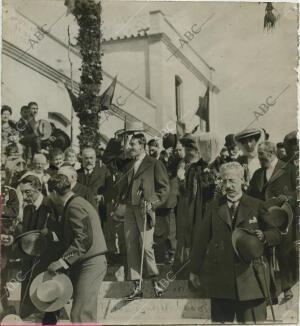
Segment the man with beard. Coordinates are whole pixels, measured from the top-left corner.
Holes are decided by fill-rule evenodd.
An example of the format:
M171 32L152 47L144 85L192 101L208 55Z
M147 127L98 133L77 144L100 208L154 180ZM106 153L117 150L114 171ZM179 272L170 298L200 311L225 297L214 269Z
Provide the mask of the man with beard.
M287 162L284 162L278 159L276 155L276 147L274 143L265 141L258 146L258 157L260 161L261 168L256 171L251 179L248 191L249 195L265 201L276 198L283 204L285 201L289 201L293 208L295 208L295 200L294 196L296 189L296 171L295 166ZM295 262L296 253L290 248L293 248L293 226L291 225L287 234L282 237L282 241L277 250L277 256L279 265L281 282L282 289L286 300L292 299L293 295L291 288L295 281L294 275L296 267Z
M93 193L96 199L102 226L103 228L104 223L107 219L107 214L105 204L105 192L110 178L110 174L108 170L104 164L100 167L97 162L96 153L93 148L84 148L82 151L82 168L77 171L78 175L78 182L90 189Z
M159 145L157 141L158 140L152 139L148 142L147 146L148 144L148 151L150 156L156 159L158 159L159 155Z
M156 264L153 247L153 237L155 221L155 210L165 202L169 194L169 182L167 173L165 168L161 161L155 159L146 154L146 139L143 133L138 133L133 135L130 141L129 146L130 153L133 160L127 166L124 174L120 182L120 192L121 198L119 202L126 205L124 225L125 238L127 253L128 275L130 280L134 281L134 290L124 299L131 300L142 298L143 294L141 286L142 277L141 270L141 264L144 264L148 274L152 279L156 296L161 296L161 288L159 288L156 277L159 273ZM140 252L143 247L145 252ZM144 261L140 258L144 255Z
M260 258L263 262L262 267L268 271L268 262L264 255L268 247L279 244L281 238L278 229L269 224L264 216L266 212L261 201L244 194L241 189L244 181L244 172L242 166L236 162L230 162L221 166L220 173L223 181L226 194L212 202L208 207L203 220L199 220L195 228L193 246L191 256L191 269L190 280L195 287L202 287L207 297L211 298L211 318L213 323L232 323L236 317L238 323L252 323L265 322L267 315L267 306L265 295L259 275L259 267L255 264L261 264L253 258L248 261L244 261L234 248L232 234L239 229L247 229L252 231L252 240L250 246L256 243L256 248L261 248L262 254ZM270 281L266 281L265 287L270 287Z

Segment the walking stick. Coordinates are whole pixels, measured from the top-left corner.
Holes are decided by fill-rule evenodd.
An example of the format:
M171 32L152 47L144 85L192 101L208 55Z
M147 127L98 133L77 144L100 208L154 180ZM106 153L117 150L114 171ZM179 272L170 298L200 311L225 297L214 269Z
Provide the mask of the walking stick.
M265 266L266 266L263 260L263 257L260 258L261 264L263 271L264 280L267 292L267 295L271 309L271 310L273 321L276 321L274 310L272 302L272 300L269 287L268 287L266 275Z
M142 249L141 262L140 273L139 288L141 291L142 281L143 268L144 262L144 258L145 240L145 234L146 230L147 214L146 206L146 202L143 198L142 208L143 210L144 224L143 228L142 245Z

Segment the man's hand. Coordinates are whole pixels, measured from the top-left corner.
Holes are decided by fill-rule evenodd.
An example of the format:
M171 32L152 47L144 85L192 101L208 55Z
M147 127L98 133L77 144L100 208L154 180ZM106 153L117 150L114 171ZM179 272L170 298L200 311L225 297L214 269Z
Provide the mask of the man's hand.
M189 279L192 284L196 289L200 287L201 285L200 279L198 275L191 273L190 272Z
M147 212L150 212L152 209L152 204L149 202L145 201L145 207Z
M179 168L177 172L177 176L179 179L180 180L184 180L185 178L185 169L183 168Z
M7 247L7 246L11 246L13 243L14 239L12 235L6 235L2 234L1 237L1 244Z
M265 242L265 237L264 233L260 230L255 230L255 233L258 238L261 242Z
M97 203L104 202L104 196L100 194L101 195L97 195L96 198Z
M54 273L55 275L57 271L63 268L63 265L59 262L61 261L55 261L51 263L48 267L48 272L53 275Z

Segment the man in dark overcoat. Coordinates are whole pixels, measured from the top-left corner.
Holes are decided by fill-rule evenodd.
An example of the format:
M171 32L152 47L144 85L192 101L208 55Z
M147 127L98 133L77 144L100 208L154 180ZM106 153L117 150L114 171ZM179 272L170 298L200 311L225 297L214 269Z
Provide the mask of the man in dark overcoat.
M256 170L250 182L248 193L251 196L266 201L276 198L283 202L288 200L294 210L296 205L295 199L296 185L296 169L294 165L288 162L284 162L278 159L276 155L276 147L274 143L268 142L263 142L258 147L258 157L262 168ZM293 237L295 225L293 223L289 228L287 234L283 235L281 243L276 249L280 272L281 287L287 300L292 298L293 296L291 289L296 280L296 254L293 245Z
M231 162L223 165L220 171L226 194L210 203L203 221L199 220L195 230L194 239L191 255L191 269L190 280L194 286L202 286L206 294L211 300L211 317L213 322L233 322L235 317L242 323L249 322L254 323L265 320L267 315L265 293L262 289L260 281L257 277L252 264L243 262L235 252L232 243L232 234L235 228L246 228L254 231L259 240L267 247L277 245L280 241L280 232L274 227L265 222L263 205L261 201L246 195L242 191L242 184L244 180L244 170L238 162ZM267 260L263 263L268 267Z

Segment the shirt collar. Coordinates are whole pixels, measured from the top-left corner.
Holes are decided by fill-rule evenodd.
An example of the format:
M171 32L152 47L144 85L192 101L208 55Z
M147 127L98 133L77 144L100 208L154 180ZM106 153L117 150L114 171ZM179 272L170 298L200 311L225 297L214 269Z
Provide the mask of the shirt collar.
M233 198L231 198L227 196L226 197L228 202L232 203L237 202L239 202L241 200L242 196L242 194L239 194L239 195Z
M273 170L277 164L278 162L278 158L276 157L271 163L269 169L272 169Z
M68 201L68 200L75 194L71 191L68 195L64 201L63 206L65 206Z
M36 209L40 209L39 208L41 205L43 201L43 197L44 198L42 194L40 192L39 196L35 202L35 203L32 204L34 205Z
M138 159L137 158L135 162L139 162L143 160L145 158L146 154L145 151Z

